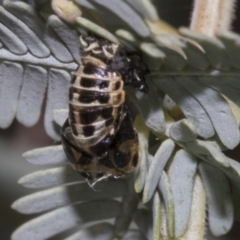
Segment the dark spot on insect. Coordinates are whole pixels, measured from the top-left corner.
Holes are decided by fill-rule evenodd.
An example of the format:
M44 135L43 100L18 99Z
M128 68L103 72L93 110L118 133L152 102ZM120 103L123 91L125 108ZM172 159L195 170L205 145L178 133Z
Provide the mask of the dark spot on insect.
M133 159L132 163L134 167L136 167L138 163L138 153L135 153Z
M81 124L90 124L94 122L100 116L104 119L108 119L112 117L112 112L113 108L108 106L106 107L92 107L82 110L79 112L80 120Z
M98 99L100 103L108 103L108 102L110 98L108 94L101 94L103 93L99 94L99 98Z
M108 75L107 71L101 68L99 68L95 66L88 63L88 64L85 65L83 69L83 73L88 74L94 74L100 77L104 78L108 77Z
M91 103L97 100L101 103L108 103L109 99L109 94L107 93L101 93L94 91L87 91L83 90L78 94L80 94L79 98L79 102L84 103Z
M112 113L113 109L112 107L105 107L107 108L103 108L101 109L101 113L100 113L103 118L106 119L110 119L108 118L112 117Z
M114 161L117 167L122 168L126 167L128 165L130 158L128 157L130 157L128 153L124 153L120 151L116 150L114 152Z
M91 87L95 86L95 81L90 78L84 78L82 77L80 81L80 85L83 87Z
M113 123L114 119L112 118L108 119L105 123L106 128L107 127L111 125Z
M88 74L95 74L95 72L96 66L90 64L86 64L83 69L83 73Z
M99 85L100 90L101 89L105 89L109 87L109 81L102 81Z
M88 137L93 135L94 133L95 127L93 126L84 126L83 129L83 133L85 137Z
M107 80L96 79L88 78L81 78L81 79L80 83L82 87L90 88L91 87L99 87L99 89L105 89L109 87L109 81Z
M90 147L90 151L95 153L97 156L101 156L105 153L107 148L108 148L112 141L112 135L111 137L109 133L105 138L98 142L97 144Z
M113 170L114 166L111 161L109 157L110 156L107 156L101 159L99 159L99 163L109 168L112 168Z
M114 89L115 91L120 89L121 83L120 81L119 81L115 83Z
M96 100L96 96L92 93L88 94L84 94L84 93L83 91L80 95L78 100L80 101L78 102L85 103L90 103Z
M87 165L91 163L92 162L91 158L85 155L82 155L78 161L77 163L81 165Z
M94 122L97 118L99 116L97 108L88 108L88 109L80 111L79 113L80 117L81 124L90 124Z

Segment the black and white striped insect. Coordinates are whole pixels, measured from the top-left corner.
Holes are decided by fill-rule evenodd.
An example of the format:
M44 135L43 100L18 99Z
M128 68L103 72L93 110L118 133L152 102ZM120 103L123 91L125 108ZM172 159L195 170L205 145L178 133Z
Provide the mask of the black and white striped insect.
M69 91L69 117L63 126L61 132L63 147L69 161L72 167L83 175L91 185L103 179L111 177L116 178L121 177L133 171L137 165L139 160L139 153L138 136L135 130L126 105L125 104L125 96L124 85L129 85L143 92L147 92L147 87L144 76L149 72L147 66L137 54L127 54L119 45L100 39L93 37L80 37L80 41L82 50L82 63L76 71L71 83L72 85Z

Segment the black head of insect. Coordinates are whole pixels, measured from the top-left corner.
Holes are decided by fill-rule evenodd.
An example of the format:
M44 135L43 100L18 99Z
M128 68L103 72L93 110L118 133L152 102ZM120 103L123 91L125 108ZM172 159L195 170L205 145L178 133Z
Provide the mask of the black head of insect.
M143 60L141 56L136 52L134 52L128 53L124 51L120 51L115 54L117 55L111 60L111 61L109 65L112 69L120 73L124 82L125 85L129 85L136 89L146 93L148 92L148 85L147 87L145 76L150 73L150 72L147 65Z

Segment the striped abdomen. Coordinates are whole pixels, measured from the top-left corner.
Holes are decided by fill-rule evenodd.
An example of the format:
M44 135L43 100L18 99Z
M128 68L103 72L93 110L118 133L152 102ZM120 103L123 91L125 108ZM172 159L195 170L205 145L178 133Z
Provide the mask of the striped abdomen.
M106 71L106 65L97 59L90 57L86 57L82 59L82 64L76 72L72 81L72 85L69 92L69 103L70 107L69 116L69 124L72 130L73 137L77 146L84 149L84 151L93 156L99 153L94 151L94 146L108 136L113 136L119 127L119 117L124 114L122 105L125 100L125 93L123 89L123 82L120 75L115 72Z

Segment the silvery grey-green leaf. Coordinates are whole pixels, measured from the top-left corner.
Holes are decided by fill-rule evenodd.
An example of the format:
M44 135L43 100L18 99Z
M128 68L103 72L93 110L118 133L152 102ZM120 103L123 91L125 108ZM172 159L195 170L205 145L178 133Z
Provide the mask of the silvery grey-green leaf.
M109 5L107 0L95 0L93 1L109 9L115 14L128 24L128 25L132 27L132 30L136 31L139 35L143 37L147 37L149 35L149 31L146 25L141 18L129 5L122 1L114 0L111 1L111 5L110 3Z
M233 33L235 32L226 31L224 32L218 33L218 36L219 38L223 43L226 49L225 49L231 62L231 63L235 68L240 69L240 60L239 56L240 52L239 45L240 38L239 34Z
M234 219L234 215L233 204L231 194L231 189L227 180L225 174L213 167L203 162L199 166L200 171L206 191L208 203L208 209L209 217L208 215L209 222L209 226L212 233L216 236L220 236L226 234L231 228L233 224Z
M226 101L221 95L210 88L206 88L198 79L191 77L187 77L183 78L177 78L177 82L189 91L197 100L203 107L212 122L216 132L222 142L227 148L232 149L236 147L239 144L240 138L239 128L236 120L232 113L230 107Z
M31 65L29 64L25 69L23 77L23 82L21 90L19 97L18 106L16 117L19 122L28 127L30 127L37 123L41 113L41 109L47 85L48 75L47 71L43 68L38 66Z
M163 197L164 204L166 213L166 226L168 234L171 238L174 238L175 236L175 214L174 203L173 194L170 183L169 179L164 170L158 185L158 188L161 193Z
M151 163L150 164L148 172L146 177L145 184L143 192L142 202L145 203L149 201L152 197L153 193L157 186L162 174L163 170L173 151L175 146L174 142L170 139L169 139L167 140L166 140L162 143L157 151L154 156Z
M32 54L37 57L41 58L45 58L49 56L50 55L50 51L47 47L37 35L25 24L16 17L1 6L0 7L0 12L1 22L17 35L26 46L31 53Z
M71 54L75 60L75 61L79 63L81 62L80 57L79 37L76 31L73 30L56 16L55 15L51 15L48 19L48 23L57 34L64 44L68 49Z
M170 128L169 133L170 137L174 139L176 141L185 142L190 141L196 139L197 135L197 132L195 127L189 120L185 119L184 119L182 120L181 120L172 124L172 125Z
M70 80L71 78L68 72L64 71L65 70L50 69L49 75L49 79L47 95L47 103L45 113L45 117L44 122L46 131L52 138L56 140L60 140L60 131L56 126L53 115L53 110L56 109L68 108L68 99L67 101L68 94L68 90L70 86Z
M156 191L153 197L153 210L152 208L153 216L153 240L156 240L161 239L161 216L161 202L160 197L158 192Z
M60 41L57 35L49 25L46 26L45 22L42 19L36 12L34 9L27 4L23 2L18 1L14 2L10 1L5 1L4 8L16 16L26 24L33 31L42 39L44 40L47 46L56 59L63 62L72 62L73 58L71 54L64 44ZM46 29L43 32L42 29Z
M135 126L138 132L139 142L141 158L141 160L136 171L134 186L136 192L139 193L142 191L145 183L145 179L147 174L147 170L148 166L147 167L148 161L148 159L151 157L149 153L148 155L148 143L149 131L143 122L143 119L140 118L140 116L136 117Z
M68 114L69 110L67 109L56 109L58 110L53 110L53 116L54 120L59 126L63 126L64 123L68 117Z
M127 185L125 181L113 181L111 182L101 182L95 187L95 191L85 182L79 182L48 189L37 192L21 198L12 204L12 208L16 210L21 213L28 214L38 213L58 208L72 203L73 202L93 200L104 199L110 199L120 197L127 193Z
M2 75L0 79L0 103L1 101L0 108L0 127L2 128L6 128L10 126L14 119L17 109L20 91L21 90L22 82L23 68L21 64L5 61L3 61L0 65L0 70Z
M168 76L164 76L166 77L158 77L160 78L155 77L153 81L156 87L160 88L160 89L171 97L177 105L179 105L181 109L187 118L196 126L198 135L202 136L204 138L208 138L214 135L214 129L211 121L208 115L205 110L195 98L185 89L178 83L174 77Z
M51 187L72 182L80 181L84 181L86 180L69 166L65 166L63 167L59 167L46 169L31 173L19 179L18 183L23 186L27 188L31 188L35 189L40 188Z
M224 44L218 39L209 37L207 35L203 35L203 34L188 30L187 28L180 28L179 32L184 36L196 40L202 46L205 51L208 58L214 68L222 70L228 70L231 66L231 64L226 52Z
M7 49L11 50L12 53L17 54L24 54L27 52L27 48L23 42L14 34L11 30L1 23L0 24L1 41Z
M149 90L148 95L145 94L139 91L135 91L129 88L127 91L131 97L132 100L135 104L139 110L142 116L147 127L154 133L161 135L163 135L166 129L165 120L163 111L161 107L163 100L164 93L156 92L154 85L149 82L148 87L149 85Z
M185 150L179 150L175 155L172 163L170 167L168 172L169 180L172 191L173 199L174 203L175 229L175 238L182 236L187 229L191 213L192 197L193 188L198 164L197 158L190 154Z
M27 161L33 164L40 165L56 165L54 164L62 165L66 165L67 163L67 161L65 153L64 153L62 145L57 145L59 146L53 146L40 148L32 150L29 151L24 153L23 156Z

